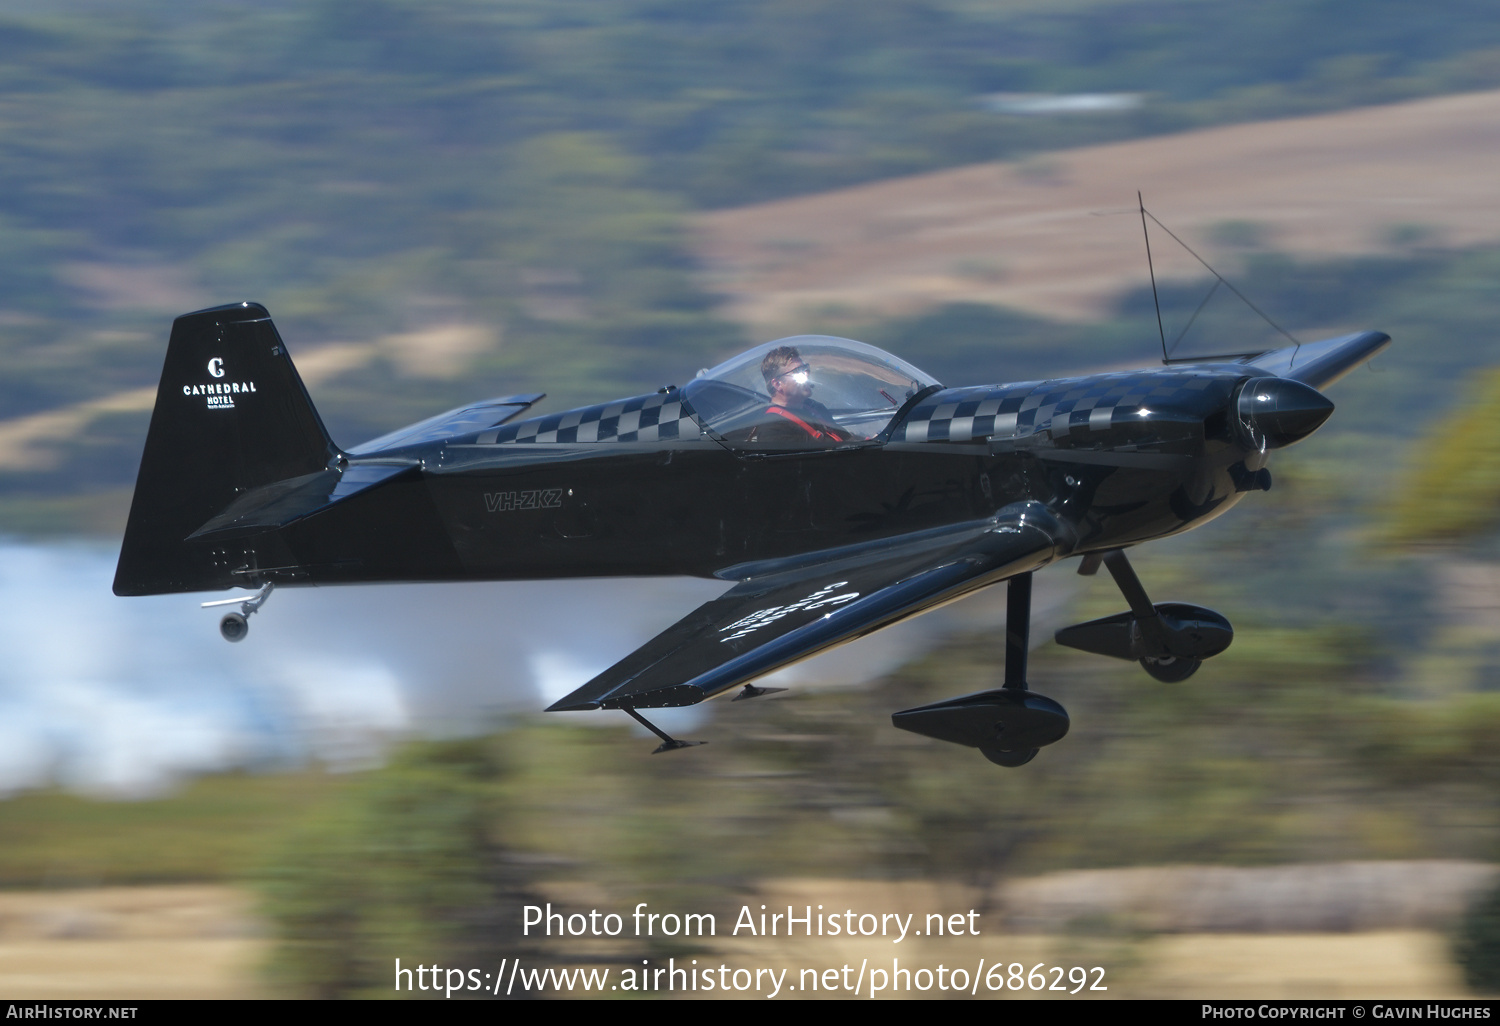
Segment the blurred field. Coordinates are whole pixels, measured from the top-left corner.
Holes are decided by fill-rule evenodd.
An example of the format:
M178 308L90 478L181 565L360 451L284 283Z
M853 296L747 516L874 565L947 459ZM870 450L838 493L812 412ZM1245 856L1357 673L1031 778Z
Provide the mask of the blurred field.
M822 903L830 909L915 911L914 929L926 912L981 909L981 937L908 938L897 946L870 940L799 939L781 942L771 963L794 969L870 960L871 965L889 964L893 955L910 967L976 966L981 958L1010 964L1103 967L1109 998L1458 998L1469 994L1450 958L1446 936L1436 929L1387 929L1346 932L1221 932L1132 932L1124 922L1101 916L1081 917L1043 932L1017 932L1003 911L1043 887L1075 897L1077 912L1092 903L1096 908L1138 889L1137 870L1121 870L1014 880L997 910L976 890L926 881L902 882L800 880L767 882L754 897L771 908ZM727 940L714 948L748 965L765 956L768 941ZM1168 899L1176 884L1187 890L1196 871L1192 866L1149 869L1164 885L1158 898ZM1282 867L1310 879L1323 867ZM1257 872L1225 869L1226 878ZM1323 903L1310 894L1306 904L1316 907ZM1428 867L1441 877L1440 863Z
M904 968L967 967L971 973L981 960L1021 964L1028 973L1036 965L1106 969L1102 982L1108 992L1091 993L1088 986L1077 995L1014 990L989 995L995 998L1045 997L1060 1000L1111 998L1202 999L1436 999L1465 997L1470 994L1448 957L1445 938L1431 931L1392 931L1367 933L1270 935L1194 934L1138 939L1090 939L1039 935L953 940L897 953ZM720 950L737 957L736 964L787 967L789 983L802 968L858 965L868 955L872 964L891 966L892 951L863 942L833 943L816 941L789 943L772 959L762 959L746 944ZM902 996L917 998L940 996L936 990ZM1048 973L1048 987L1057 980Z
M261 994L255 968L268 947L260 922L251 914L252 896L229 886L170 886L0 893L0 994L7 998L192 999L243 998Z
M1445 936L1433 930L1393 930L1350 933L1121 935L1013 934L983 928L982 936L936 940L909 938L899 946L876 940L722 938L697 956L700 965L721 959L729 965L790 970L785 978L790 984L801 969L888 964L895 957L908 968L975 967L981 958L988 964L1104 967L1106 992L1084 993L1093 998L1455 998L1469 995L1450 961ZM249 893L233 887L183 885L0 894L0 999L91 998L160 999L272 997L275 993L259 970L271 947ZM767 903L814 900L859 909L967 909L973 896L956 887L853 881L803 881L772 883L756 896ZM1005 992L1007 998L1035 996L1030 991Z
M1126 987L1126 996L1171 998L1404 999L1462 998L1470 995L1448 957L1445 937L1428 931L1395 931L1332 935L1181 935L1157 939L1146 946L1137 982Z
M1119 293L1147 283L1136 190L1143 189L1148 207L1199 251L1219 256L1228 248L1263 245L1303 257L1377 252L1415 243L1469 246L1500 239L1500 210L1494 203L1494 166L1500 154L1500 92L1483 92L1300 118L1246 124L1058 152L1022 161L987 163L700 215L698 249L715 273L714 286L731 297L728 313L757 329L791 331L798 319L823 309L853 309L863 316L902 314L947 302L994 303L1064 320L1095 320ZM1153 235L1158 276L1198 277L1202 270L1158 231Z
M684 890L653 888L631 867L631 845L594 837L617 855L614 871L580 884L575 862L533 855L506 860L511 866L562 873L527 900L555 901L563 909L628 909L642 895L656 907L713 909L720 917L716 940L687 951L632 938L616 942L544 942L527 950L506 939L518 918L514 896L497 909L495 955L608 958L616 969L640 957L789 970L788 982L804 969L899 963L912 969L1022 964L1105 969L1106 998L1433 998L1465 996L1446 936L1458 911L1495 876L1490 864L1453 859L1246 866L1146 866L1011 877L987 884L956 879L859 880L800 877L706 881ZM369 775L234 775L204 778L175 796L144 802L97 802L56 793L21 796L0 804L7 881L28 889L0 891L0 998L228 998L284 995L287 981L267 974L275 933L299 930L296 918L273 931L262 893L242 882L297 871L291 862L266 863L292 822L325 824L348 818L350 788L391 787L391 770ZM916 913L912 931L925 927L925 914L978 911L979 937L836 938L732 937L734 914L741 905ZM370 837L352 850L308 848L308 834L293 842L304 858L326 859L337 880L363 878L379 843L419 844L420 825L404 820L381 827L399 834L385 843ZM404 865L424 888L441 880L450 861L438 849L409 850ZM432 960L432 938L415 934L347 939ZM211 883L78 887L80 880L182 880L195 876ZM416 791L430 810L444 807L442 779L427 776ZM573 799L554 784L546 823L559 827ZM441 947L444 965L483 965L489 956ZM367 992L381 993L387 967L380 961ZM510 743L530 748L536 739L518 731ZM584 832L609 829L596 814ZM585 773L595 796L601 778ZM557 851L574 848L552 836Z

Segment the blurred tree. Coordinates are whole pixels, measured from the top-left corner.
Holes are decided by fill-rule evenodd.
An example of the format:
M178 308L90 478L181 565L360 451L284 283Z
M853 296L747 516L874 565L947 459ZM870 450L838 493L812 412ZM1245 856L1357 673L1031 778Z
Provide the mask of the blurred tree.
M1454 945L1454 954L1470 987L1482 993L1494 993L1500 990L1500 887L1496 887L1469 911L1461 922Z
M262 879L266 908L281 933L270 969L274 980L296 995L312 997L391 996L396 958L403 968L432 965L497 968L502 957L526 957L540 952L520 934L522 905L536 903L524 871L507 858L506 832L510 819L499 787L508 771L492 739L414 744L402 750L387 767L366 777L340 803L323 808L292 834Z
M1386 504L1385 536L1394 543L1409 544L1459 540L1492 530L1500 519L1500 368L1484 372L1466 387L1466 396L1458 408L1433 424L1412 446L1411 464Z

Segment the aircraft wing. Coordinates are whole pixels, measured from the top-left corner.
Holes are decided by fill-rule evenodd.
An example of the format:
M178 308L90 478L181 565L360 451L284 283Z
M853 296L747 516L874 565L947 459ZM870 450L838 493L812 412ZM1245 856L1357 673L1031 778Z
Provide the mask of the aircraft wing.
M1266 352L1248 361L1249 365L1275 376L1297 380L1320 390L1330 385L1384 350L1391 341L1389 336L1379 332L1363 332Z
M1039 568L1068 550L1068 531L1037 502L1010 505L991 518L787 559L733 567L719 574L740 580L734 588L700 607L618 663L550 707L549 711L607 708L646 708L690 705L1008 577Z

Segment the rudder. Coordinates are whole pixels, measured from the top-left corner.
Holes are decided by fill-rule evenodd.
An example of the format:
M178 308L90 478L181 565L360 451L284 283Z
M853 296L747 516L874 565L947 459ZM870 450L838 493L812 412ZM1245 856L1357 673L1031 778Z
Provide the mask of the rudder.
M116 595L140 595L224 588L236 583L234 556L185 539L244 492L274 482L327 469L343 456L331 440L264 306L246 302L185 314L174 321L139 473L113 588Z

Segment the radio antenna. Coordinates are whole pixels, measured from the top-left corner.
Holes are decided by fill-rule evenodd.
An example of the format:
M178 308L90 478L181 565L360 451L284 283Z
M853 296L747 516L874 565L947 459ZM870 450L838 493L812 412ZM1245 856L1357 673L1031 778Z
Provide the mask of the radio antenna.
M1297 355L1300 351L1301 342L1273 320L1213 267L1200 255L1153 214L1145 209L1138 189L1138 201L1147 248L1148 266L1151 270L1152 284L1159 329L1162 338L1163 364L1172 362L1165 341L1159 301L1149 245L1149 234L1146 229L1146 218L1155 223L1215 277L1215 284L1193 315L1184 329L1173 342L1173 349L1181 340L1220 284L1227 288L1248 307L1277 332L1294 344L1294 351L1289 366L1294 366ZM1188 361L1205 359L1201 357L1183 358Z
M1146 213L1141 192L1138 189L1138 203L1145 242L1146 253L1148 260L1148 270L1150 274L1156 313L1163 352L1163 364L1168 363L1169 355L1167 350L1158 294L1151 253L1146 218Z

